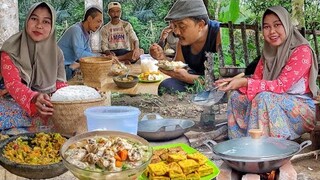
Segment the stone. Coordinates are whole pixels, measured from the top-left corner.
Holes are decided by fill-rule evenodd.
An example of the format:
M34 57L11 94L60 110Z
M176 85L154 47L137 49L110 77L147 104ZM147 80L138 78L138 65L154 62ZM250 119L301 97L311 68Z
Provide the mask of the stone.
M279 174L278 179L281 180L285 179L286 180L297 180L297 173L292 164L290 163L292 162L289 162L285 164L279 168Z
M242 176L242 180L260 180L260 176L257 174L246 174Z

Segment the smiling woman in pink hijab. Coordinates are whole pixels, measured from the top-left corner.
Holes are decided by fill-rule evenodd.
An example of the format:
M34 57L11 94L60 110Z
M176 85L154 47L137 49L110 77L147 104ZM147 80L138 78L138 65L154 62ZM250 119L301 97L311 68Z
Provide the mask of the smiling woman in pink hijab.
M231 94L228 104L227 117L228 115L228 128L229 138L235 138L248 136L248 130L255 128L261 129L264 136L269 136L290 139L295 139L304 133L313 130L315 126L315 106L312 98L316 97L318 88L316 84L316 80L318 69L318 65L316 57L308 42L292 24L289 13L282 6L275 6L267 9L264 14L262 21L264 44L262 56L252 77L235 79L230 78L217 81L216 85L226 81L231 82L226 86L219 89L224 91L235 90Z
M51 5L44 2L32 5L26 19L25 28L5 41L1 50L1 59L0 78L5 89L1 92L9 92L7 94L3 93L0 99L0 129L10 133L14 130L19 130L18 132L29 130L45 123L46 119L53 114L53 108L50 99L49 94L66 85L64 65L63 63L64 59L61 51L57 45L55 35L55 12Z

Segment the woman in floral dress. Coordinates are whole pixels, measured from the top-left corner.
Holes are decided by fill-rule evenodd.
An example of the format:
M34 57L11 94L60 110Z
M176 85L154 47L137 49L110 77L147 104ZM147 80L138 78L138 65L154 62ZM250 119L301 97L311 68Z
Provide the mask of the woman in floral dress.
M36 130L42 126L48 126L47 118L53 114L53 107L49 95L58 89L67 85L65 80L64 59L61 51L57 45L55 35L55 12L51 5L43 2L32 5L26 20L25 27L23 30L12 36L4 43L1 50L0 83L0 131L10 134L14 134Z
M224 91L235 90L231 94L228 104L227 114L228 120L228 132L229 138L236 138L248 136L248 130L253 129L262 129L263 135L288 139L295 139L304 133L312 130L315 126L315 107L313 100L317 93L318 88L316 84L316 79L318 70L318 66L316 57L308 42L292 24L289 13L281 6L267 8L263 16L262 22L262 29L264 40L264 46L261 58L252 77L248 78L233 78L223 79L216 81L216 85L226 81L231 82L227 85L219 89Z

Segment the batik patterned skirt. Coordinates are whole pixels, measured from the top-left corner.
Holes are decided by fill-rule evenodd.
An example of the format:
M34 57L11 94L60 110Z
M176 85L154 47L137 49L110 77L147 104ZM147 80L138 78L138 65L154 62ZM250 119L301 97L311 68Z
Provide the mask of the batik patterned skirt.
M230 139L248 136L248 130L260 128L265 136L276 137L288 139L295 139L299 137L305 132L309 132L314 129L316 120L315 115L315 106L312 98L305 96L298 96L286 94L278 94L270 92L262 92L256 95L256 97L250 102L245 95L241 94L237 91L233 91L230 96L228 104L227 114L228 120L228 134Z
M43 120L38 116L34 117L30 117L12 98L0 98L0 130L2 133L9 134L16 134L30 132L35 132L40 130L44 130L47 131L49 127L51 127L50 123L47 122L47 120Z

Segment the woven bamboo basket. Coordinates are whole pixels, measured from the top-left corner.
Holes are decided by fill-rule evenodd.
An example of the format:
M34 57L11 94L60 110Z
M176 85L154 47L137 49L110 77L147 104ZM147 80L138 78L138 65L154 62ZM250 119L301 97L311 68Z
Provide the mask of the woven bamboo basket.
M88 86L97 88L101 88L108 75L112 65L112 59L104 57L86 57L80 59L80 67L83 77L83 83Z
M86 118L84 114L84 112L87 108L97 106L110 106L111 104L111 93L109 92L104 95L104 97L97 99L78 101L58 101L52 102L54 110L54 114L53 115L50 119L52 121L54 128L55 132L56 132L67 135L73 135L82 133L87 132L87 125Z

